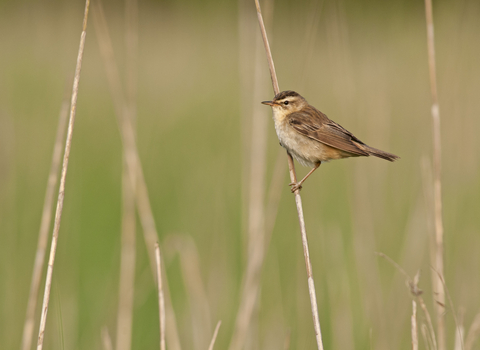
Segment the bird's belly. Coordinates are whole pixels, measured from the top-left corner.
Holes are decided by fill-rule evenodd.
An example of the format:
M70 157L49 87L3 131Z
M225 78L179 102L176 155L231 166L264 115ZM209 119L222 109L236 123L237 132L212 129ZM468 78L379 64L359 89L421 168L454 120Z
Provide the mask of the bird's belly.
M281 145L288 150L288 151L302 166L314 167L317 162L326 162L335 159L343 158L351 155L344 154L345 152L304 136L300 134L287 125L281 125L281 123L275 123L275 128Z

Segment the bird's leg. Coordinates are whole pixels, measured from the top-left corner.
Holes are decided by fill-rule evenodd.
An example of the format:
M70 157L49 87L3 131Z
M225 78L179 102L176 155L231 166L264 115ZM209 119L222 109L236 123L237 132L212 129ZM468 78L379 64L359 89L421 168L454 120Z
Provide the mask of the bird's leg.
M317 162L314 167L300 182L294 183L290 183L289 186L292 186L291 191L293 194L297 189L301 189L302 187L303 181L304 183L306 179L321 165L321 162Z

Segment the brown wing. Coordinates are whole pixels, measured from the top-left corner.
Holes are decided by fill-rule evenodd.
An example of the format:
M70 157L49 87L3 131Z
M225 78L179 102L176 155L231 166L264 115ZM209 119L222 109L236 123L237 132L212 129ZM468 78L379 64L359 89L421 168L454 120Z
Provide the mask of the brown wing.
M368 156L368 153L356 146L355 143L364 144L348 131L338 124L332 121L324 114L313 108L308 108L299 112L293 113L288 116L288 122L297 132L312 139L338 149L360 156Z

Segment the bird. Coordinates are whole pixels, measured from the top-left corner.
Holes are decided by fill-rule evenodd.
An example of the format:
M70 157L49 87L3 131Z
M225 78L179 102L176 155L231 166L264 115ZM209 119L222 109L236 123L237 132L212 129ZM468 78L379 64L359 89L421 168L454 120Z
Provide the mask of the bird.
M302 189L302 185L309 176L324 162L337 159L362 156L373 156L393 162L401 157L369 146L368 146L350 132L308 103L306 99L294 91L288 90L277 93L273 100L260 102L272 107L275 129L281 146L285 148L289 154L304 166L313 167L310 171L301 181L290 183L292 193Z

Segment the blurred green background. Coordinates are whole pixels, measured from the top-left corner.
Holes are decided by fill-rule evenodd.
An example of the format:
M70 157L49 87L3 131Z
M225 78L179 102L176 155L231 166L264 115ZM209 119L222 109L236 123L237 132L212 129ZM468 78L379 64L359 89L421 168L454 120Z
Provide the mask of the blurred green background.
M424 6L423 1L276 1L267 25L281 90L291 89L300 92L308 101L370 145L399 155L403 159L393 164L374 158L359 158L327 163L307 181L302 192L325 349L404 349L410 347L410 297L402 275L373 252L384 252L397 261L411 276L422 270L420 285L433 316L433 299L430 284L429 236L432 232L432 209L429 176L432 140ZM241 282L247 261L248 172L252 111L261 101L273 98L264 52L260 51L263 89L254 86L258 26L253 2L172 1L139 3L137 104L138 146L156 222L181 344L184 349L206 349L207 345L196 340L195 329L210 336L218 319L223 320L215 349L228 349L240 300ZM0 4L0 349L19 349L40 220L61 101L75 65L83 13L83 2L5 1ZM66 192L46 335L46 349L102 349L101 330L105 326L115 340L120 258L122 146L94 25L89 21ZM446 306L449 347L453 348L454 330L453 313L461 314L467 331L480 308L480 215L480 137L480 41L480 5L478 1L434 1L438 82L442 128L445 247L445 280L456 309ZM257 302L247 344L248 349L283 349L286 341L291 349L315 349L315 343L300 236L294 202L285 177L276 220L261 279L261 295ZM132 350L158 348L158 311L155 287L140 227L138 223ZM210 323L199 324L185 274L175 243L179 240L193 241L206 297ZM123 2L106 2L105 11L121 75L125 77L125 23ZM266 185L270 185L279 148L269 108L260 106L268 123ZM297 167L300 177L309 169ZM419 313L419 324L426 321Z

